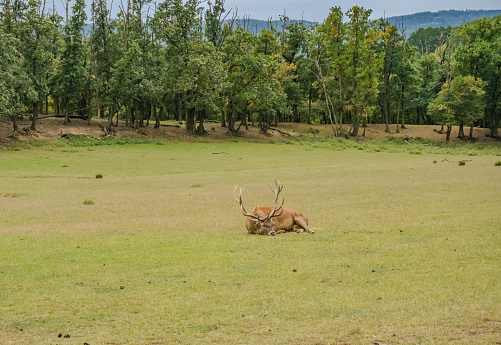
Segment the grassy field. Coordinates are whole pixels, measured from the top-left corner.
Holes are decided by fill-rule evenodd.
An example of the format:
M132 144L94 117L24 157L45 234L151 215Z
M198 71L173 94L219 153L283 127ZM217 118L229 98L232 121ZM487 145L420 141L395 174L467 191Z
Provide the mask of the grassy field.
M217 142L145 144L75 147L63 145L0 152L0 344L318 344L501 344L501 167L495 165L501 158L478 147L439 149L421 145L394 144L344 144L332 141L300 144ZM284 183L285 205L304 212L316 234L286 234L273 237L247 235L242 214L232 195L235 184L245 187L244 201L248 209L258 204L271 204L273 196L268 186L275 176Z

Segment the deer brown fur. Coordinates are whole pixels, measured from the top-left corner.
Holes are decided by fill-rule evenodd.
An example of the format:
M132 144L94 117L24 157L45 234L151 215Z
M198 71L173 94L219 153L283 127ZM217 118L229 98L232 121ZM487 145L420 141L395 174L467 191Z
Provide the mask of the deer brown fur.
M242 201L243 187L237 197L237 190L238 186L236 186L234 192L235 198L240 205L242 212L247 218L245 224L249 234L254 234L274 236L274 235L292 231L299 232L297 233L306 231L313 234L315 232L308 227L308 219L301 213L293 209L287 208L283 208L284 198L281 206L277 207L278 197L284 186L275 180L275 190L270 186L275 195L275 203L273 207L265 206L258 206L251 211L250 213L246 211Z

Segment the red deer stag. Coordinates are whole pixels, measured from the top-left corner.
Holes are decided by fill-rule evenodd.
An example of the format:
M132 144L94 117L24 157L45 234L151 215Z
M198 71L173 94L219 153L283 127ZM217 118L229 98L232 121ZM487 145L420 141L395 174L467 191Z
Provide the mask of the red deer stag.
M247 217L246 222L246 227L249 234L255 234L273 236L277 234L294 231L299 233L305 231L311 233L315 232L308 227L308 219L301 213L292 209L283 207L284 198L279 208L277 203L279 195L283 188L283 185L275 180L275 189L269 185L275 195L274 207L258 206L250 213L246 211L242 200L242 196L244 189L240 188L239 194L237 197L237 192L238 184L234 190L234 196L236 200L240 205L243 214Z

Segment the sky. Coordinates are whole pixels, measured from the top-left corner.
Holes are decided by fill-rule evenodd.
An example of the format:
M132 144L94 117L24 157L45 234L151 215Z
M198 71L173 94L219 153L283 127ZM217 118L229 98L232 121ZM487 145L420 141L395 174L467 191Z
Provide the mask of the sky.
M501 0L415 0L411 1L401 0L371 0L355 1L339 0L333 1L321 0L225 0L225 7L227 10L232 9L233 13L238 7L238 16L246 15L253 19L259 19L266 20L271 17L274 20L278 20L280 15L285 14L291 19L302 19L311 21L322 22L327 16L331 7L340 6L343 12L345 12L355 5L374 10L371 19L376 19L384 16L389 17L430 11L435 12L441 10L458 10L501 9Z
M225 10L232 10L233 15L238 8L237 14L242 19L244 15L252 19L269 20L279 20L279 16L285 14L291 19L301 19L322 23L329 13L331 7L340 6L344 13L356 5L373 10L372 19L404 15L430 11L435 12L441 10L478 10L501 9L501 0L415 0L411 1L405 0L361 0L357 1L341 0L225 0ZM59 14L64 16L64 4L67 0L46 0L47 7L50 11L54 4ZM106 0L109 7L113 1L113 15L118 11L120 3L127 3L127 0ZM93 0L85 0L87 13L90 19L90 5ZM162 2L162 0L151 0L151 4ZM70 9L76 1L70 0ZM231 18L231 13L227 18Z

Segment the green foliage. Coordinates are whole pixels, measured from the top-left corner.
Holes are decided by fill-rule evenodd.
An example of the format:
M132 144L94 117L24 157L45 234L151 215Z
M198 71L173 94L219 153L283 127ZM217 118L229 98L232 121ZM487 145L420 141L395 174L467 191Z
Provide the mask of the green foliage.
M476 20L470 23L465 23L460 29L459 35L466 42L458 48L454 56L457 63L464 75L472 75L477 79L481 79L486 83L482 86L486 94L486 101L483 106L485 109L485 117L489 124L492 136L496 137L501 119L501 113L499 110L501 103L501 75L499 72L501 68L501 15L489 20L485 18Z
M64 28L64 47L61 56L60 68L61 67L59 78L60 82L58 94L67 99L76 98L84 83L84 51L83 32L85 21L87 17L85 11L85 2L82 0L77 0L72 8L72 15L69 22Z
M92 24L86 24L87 17L83 0L76 0L66 23L57 14L47 15L41 0L5 0L1 6L2 54L0 85L0 116L11 116L32 111L32 130L38 115L44 111L49 114L66 112L65 123L69 122L69 112L75 112L89 120L95 113L108 117L107 132L111 133L113 120L119 118L138 129L153 117L158 128L161 120L174 119L185 122L188 131L204 134L203 121L218 120L233 133L249 122L258 122L264 132L272 125L285 121L316 123L331 122L335 136L358 135L363 122L385 122L389 125L399 122L422 124L442 123L477 124L483 119L491 128L491 136L497 136L501 115L500 39L501 17L479 19L456 28L417 30L406 43L404 27L385 19L370 20L371 10L356 6L343 12L340 7L333 7L324 22L319 25L291 20L284 16L261 31L253 33L241 20L224 20L228 16L223 1L169 0L162 2L152 11L150 1L139 0L128 3L128 7L112 19L105 0L94 0L91 5ZM453 94L438 96L443 84L462 76L485 82L474 87L485 91L485 97L463 101L463 108L444 110L430 103L458 103ZM342 124L352 122L350 133L345 133Z
M38 95L33 86L33 84L23 68L24 59L19 50L21 46L20 42L11 34L6 33L0 29L0 116L7 116L11 117L20 115L26 108L26 104L37 99Z
M408 42L411 45L416 47L421 56L424 56L434 52L445 43L446 39L451 35L452 31L452 26L445 27L447 28L441 27L436 28L434 27L420 28L412 33L409 37Z
M428 106L429 114L434 117L439 124L448 125L456 125L460 123L472 124L482 116L483 102L484 92L482 87L484 83L479 79L475 80L474 76L465 76L467 77L458 76L451 81L445 84L435 100Z

